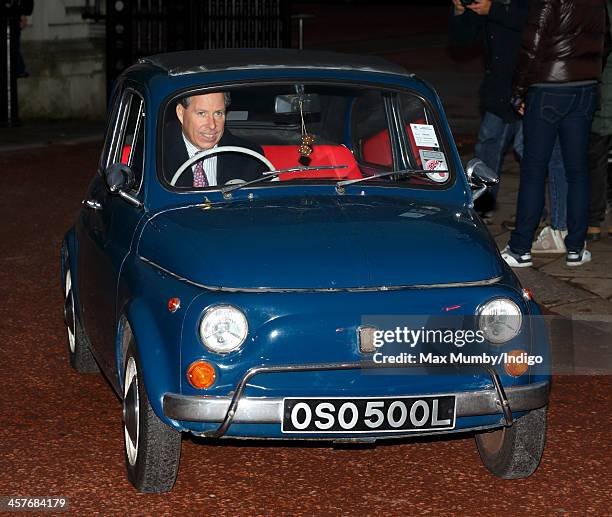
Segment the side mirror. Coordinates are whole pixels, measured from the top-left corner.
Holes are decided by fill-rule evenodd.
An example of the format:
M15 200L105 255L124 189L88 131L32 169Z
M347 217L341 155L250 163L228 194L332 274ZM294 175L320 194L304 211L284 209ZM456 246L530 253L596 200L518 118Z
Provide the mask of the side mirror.
M468 179L468 181L473 190L473 200L477 199L486 191L488 187L499 183L499 176L479 158L472 158L466 165L465 169Z
M479 158L472 158L466 165L465 171L471 184L475 179L488 186L491 186L499 183L499 176Z
M127 165L119 163L113 163L106 169L104 174L107 185L111 193L117 193L123 190L132 188L135 184L135 176L132 170Z

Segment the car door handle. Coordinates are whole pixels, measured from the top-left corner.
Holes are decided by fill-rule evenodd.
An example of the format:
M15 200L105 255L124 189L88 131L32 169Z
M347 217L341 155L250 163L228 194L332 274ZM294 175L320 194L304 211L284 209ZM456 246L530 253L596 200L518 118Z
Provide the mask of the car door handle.
M88 199L82 201L83 206L95 210L102 210L102 204L98 201L92 199Z

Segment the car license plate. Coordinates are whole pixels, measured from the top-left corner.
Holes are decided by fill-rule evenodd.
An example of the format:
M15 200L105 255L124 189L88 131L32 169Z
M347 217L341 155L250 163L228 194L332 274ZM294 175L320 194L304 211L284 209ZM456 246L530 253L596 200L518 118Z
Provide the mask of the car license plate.
M283 403L283 417L281 429L283 433L393 433L444 430L455 428L455 395L442 395L437 396L361 398L284 398Z

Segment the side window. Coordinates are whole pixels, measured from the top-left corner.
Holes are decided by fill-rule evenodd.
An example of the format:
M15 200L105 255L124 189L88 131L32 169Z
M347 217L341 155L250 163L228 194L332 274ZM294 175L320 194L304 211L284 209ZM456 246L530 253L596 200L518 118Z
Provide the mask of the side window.
M136 186L134 190L138 190L141 183L143 173L144 151L144 101L139 95L131 91L127 91L124 97L123 106L123 113L124 125L120 137L116 151L115 161L119 161L123 164L128 165L134 173L136 180Z
M401 94L400 98L401 112L403 123L416 168L427 170L437 170L448 171L447 159L441 147L442 140L438 130L424 104L418 97L406 94ZM441 175L435 182L444 182L448 175Z
M100 162L101 172L113 163L122 163L129 166L134 173L136 180L135 191L139 191L143 173L144 151L144 101L137 93L131 90L127 90L121 94L117 94L108 126L104 147Z
M383 98L379 92L369 92L356 98L352 108L353 146L355 155L360 163L372 166L376 169L390 170L393 163L390 136ZM372 173L377 172L373 169Z
M121 104L121 94L118 88L115 94L110 105L109 117L106 130L105 140L99 164L99 173L101 174L112 161L110 159L111 151L113 143L120 130L121 124L121 120L118 116L118 112Z

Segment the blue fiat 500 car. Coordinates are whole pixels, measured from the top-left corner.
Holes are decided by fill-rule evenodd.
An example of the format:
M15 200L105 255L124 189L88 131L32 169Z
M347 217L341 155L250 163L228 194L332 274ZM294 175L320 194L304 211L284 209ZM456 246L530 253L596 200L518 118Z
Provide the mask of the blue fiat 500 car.
M550 376L547 341L538 306L502 260L488 231L473 209L473 199L495 180L477 166L464 171L438 96L428 84L397 66L377 58L292 50L225 50L172 53L142 59L119 78L113 92L103 152L76 223L67 232L60 257L71 365L79 372L102 371L123 401L125 459L129 479L140 492L170 491L177 476L183 431L215 440L222 437L326 440L360 442L460 432L473 432L483 463L493 474L507 478L526 477L536 470L544 448Z

